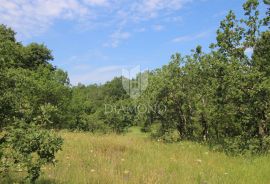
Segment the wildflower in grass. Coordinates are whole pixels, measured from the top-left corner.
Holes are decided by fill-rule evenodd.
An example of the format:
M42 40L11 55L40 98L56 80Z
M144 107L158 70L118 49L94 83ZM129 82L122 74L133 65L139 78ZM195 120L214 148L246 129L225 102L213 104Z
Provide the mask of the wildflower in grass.
M171 157L170 160L174 162L178 161L177 160L175 157Z
M197 159L196 162L200 164L201 162L202 164L202 160L201 159Z
M120 160L123 162L126 160L123 158Z
M91 169L92 174L94 171L95 173L95 169Z
M125 170L124 173L126 175L130 173L128 170Z
M17 166L17 172L23 172L23 170L20 164Z
M124 180L129 180L130 176L130 171L126 170L122 173L125 174L123 176Z

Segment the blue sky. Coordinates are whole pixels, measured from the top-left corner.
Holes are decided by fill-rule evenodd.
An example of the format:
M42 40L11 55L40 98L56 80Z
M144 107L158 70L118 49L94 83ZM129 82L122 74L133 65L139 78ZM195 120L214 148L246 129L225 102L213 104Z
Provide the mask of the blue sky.
M12 27L18 34L16 38L26 44L33 42L44 43L52 50L55 58L53 64L69 72L71 83L75 85L79 82L86 84L97 83L102 83L113 78L114 76L121 75L122 68L127 68L140 65L142 69L153 69L168 63L171 55L176 52L183 54L188 54L190 50L200 43L206 51L209 44L215 40L215 33L220 21L230 9L234 10L238 15L242 15L242 8L243 0L37 0L33 1L29 0L0 0L0 22Z

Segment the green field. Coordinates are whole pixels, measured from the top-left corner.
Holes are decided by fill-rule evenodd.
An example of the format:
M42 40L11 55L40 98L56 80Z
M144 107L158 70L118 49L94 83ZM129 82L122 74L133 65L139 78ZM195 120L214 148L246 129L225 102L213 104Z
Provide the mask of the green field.
M59 152L57 156L58 162L56 166L48 166L44 168L42 175L37 183L68 183L73 184L110 183L145 183L149 184L160 183L184 183L214 183L212 184L220 183L243 184L254 183L265 184L270 183L270 156L251 158L233 157L229 157L221 153L213 152L209 151L207 147L194 143L186 142L171 144L166 144L151 140L147 135L140 133L137 129L133 129L131 132L125 135L95 135L88 133L79 133L61 132L61 135L65 140L63 151Z

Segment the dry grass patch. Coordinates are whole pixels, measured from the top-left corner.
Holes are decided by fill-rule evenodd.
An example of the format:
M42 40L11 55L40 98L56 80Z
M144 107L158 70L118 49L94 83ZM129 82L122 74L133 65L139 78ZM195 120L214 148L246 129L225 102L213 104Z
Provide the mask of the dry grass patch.
M132 183L136 184L177 183L189 184L198 183L206 183L210 184L223 183L229 183L233 184L238 183L247 184L251 183L270 184L270 157L267 156L249 159L238 157L228 157L222 153L210 152L207 147L198 144L187 142L172 144L164 144L159 142L155 142L146 137L131 133L124 136L120 135L95 135L87 133L77 133L61 132L62 135L65 140L63 151L57 155L58 163L55 167L47 167L43 169L44 173L38 183L51 183L90 184L94 183L107 184L111 184Z

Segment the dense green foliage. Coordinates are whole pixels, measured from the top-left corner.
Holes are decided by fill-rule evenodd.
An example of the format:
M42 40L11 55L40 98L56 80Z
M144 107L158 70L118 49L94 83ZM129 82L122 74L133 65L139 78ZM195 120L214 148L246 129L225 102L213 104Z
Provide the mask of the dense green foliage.
M71 87L67 73L49 63L53 58L51 52L45 45L34 43L25 46L16 41L14 31L4 25L0 26L0 149L0 174L5 175L18 167L27 170L28 174L27 179L33 182L39 177L41 166L47 163L55 163L55 153L61 149L62 139L52 131L56 129L65 129L105 133L111 132L124 133L130 126L137 125L141 126L143 131L150 131L154 137L168 142L188 140L206 143L214 149L221 150L231 154L258 153L267 153L270 149L270 29L270 11L269 2L265 0L266 14L261 16L258 10L259 2L255 0L248 0L243 4L244 18L238 19L231 10L221 23L217 32L216 43L210 44L210 53L205 53L200 45L187 56L177 54L173 55L169 63L161 68L139 74L136 79L129 79L122 77L117 77L101 86L95 84L87 86L81 84ZM146 79L147 74L148 83L145 90L126 91L122 82L133 84Z
M41 166L47 163L54 163L55 153L61 149L62 139L50 130L44 128L59 127L66 120L65 113L70 97L70 91L68 79L66 73L52 66L49 61L53 59L51 52L43 45L35 43L25 46L16 41L14 32L2 24L0 27L0 59L1 63L0 68L0 127L1 131L0 138L0 174L5 176L16 168L23 171L26 167L28 174L27 178L30 182L34 182L39 177Z
M269 125L270 86L270 78L269 73L270 57L270 32L265 26L270 24L263 20L269 20L269 13L265 19L259 19L258 1L254 0L248 0L243 6L245 13L245 19L238 20L232 10L221 23L217 33L217 43L211 45L212 51L207 54L202 52L202 48L199 46L194 50L192 55L184 57L177 55L173 56L169 64L153 72L150 79L150 84L146 92L141 98L153 104L158 103L164 103L167 107L167 111L162 114L146 114L148 120L153 121L145 124L148 125L154 122L153 119L157 119L161 124L159 134L168 138L168 134L172 134L174 138L176 129L179 135L178 140L189 140L204 141L218 149L237 154L249 151L253 153L263 153L270 149ZM244 52L248 49L253 51L251 58Z
M79 85L72 88L72 97L71 101L70 110L71 118L67 125L67 128L86 131L97 132L102 132L104 133L113 131L119 133L125 132L128 127L132 125L132 120L136 114L128 113L120 108L125 105L129 105L132 103L122 85L122 79L118 77L107 83L103 85L88 85L90 86Z
M259 2L255 0L249 0L243 5L244 15L243 19L238 19L232 10L221 23L217 32L216 43L210 44L210 53L204 53L201 45L192 51L192 55L184 56L177 54L173 55L169 63L161 68L149 72L147 89L137 99L131 98L122 87L121 78L117 78L103 85L78 86L73 88L71 111L73 121L69 124L69 128L90 131L106 131L124 132L126 128L135 124L140 125L144 131L149 131L154 128L153 135L166 141L190 140L208 143L213 148L236 154L248 152L255 153L266 153L270 148L270 139L269 135L270 121L270 113L269 109L270 101L270 54L269 9L268 5L265 15L260 15L258 10ZM140 113L140 107L147 108L144 112Z
M162 68L149 72L148 86L138 99L130 98L123 89L120 77L100 86L80 86L73 88L73 111L76 118L71 127L83 130L99 130L108 128L117 132L123 132L127 127L135 124L142 125L144 131L151 131L151 127L155 124L153 135L166 141L190 140L208 143L213 148L236 154L248 152L255 153L266 153L270 148L270 139L269 135L270 121L270 113L269 109L270 101L270 57L269 6L265 15L260 15L258 10L259 2L255 0L248 0L243 6L244 18L238 19L231 10L221 23L217 32L216 43L210 45L211 53L204 53L201 46L192 51L192 55L184 56L177 54L173 55L170 62ZM136 107L147 107L145 113L140 113ZM111 111L106 114L109 103Z

